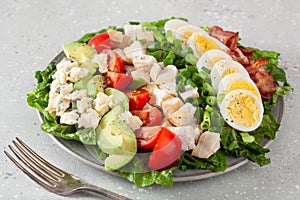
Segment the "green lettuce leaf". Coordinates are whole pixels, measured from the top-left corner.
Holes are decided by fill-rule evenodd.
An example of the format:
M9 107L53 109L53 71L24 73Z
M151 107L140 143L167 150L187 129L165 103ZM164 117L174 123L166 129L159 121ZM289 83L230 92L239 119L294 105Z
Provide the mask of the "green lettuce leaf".
M178 168L184 171L186 170L193 169L201 169L215 171L225 171L228 167L228 157L221 149L214 154L208 158L207 159L195 157L190 154L190 152L184 152L178 164L177 163Z
M266 137L270 138L271 139L275 139L276 134L279 129L280 125L273 116L271 112L269 110L265 110L265 111L262 122L259 128L249 133L255 137L255 141L258 143L259 143Z
M173 184L173 180L172 171L176 168L171 168L160 172L158 171L151 171L147 168L146 163L146 159L148 159L144 157L140 157L140 155L136 155L134 158L128 165L117 171L120 175L126 178L130 181L134 183L135 185L140 186L142 187L151 185L156 183L161 185L168 186L172 186Z
M53 79L52 77L53 75L56 71L56 65L52 63L48 65L46 69L43 71L36 71L35 73L35 77L37 81L37 85L31 92L27 94L27 103L32 107L36 108L40 111L43 111L48 105L50 86Z
M221 132L221 142L222 146L227 154L232 155L239 157L244 157L256 163L261 166L265 165L270 163L270 159L265 157L265 154L269 152L269 149L261 147L256 141L249 143L248 142L244 142L241 135L240 135L238 131L230 127L224 127Z

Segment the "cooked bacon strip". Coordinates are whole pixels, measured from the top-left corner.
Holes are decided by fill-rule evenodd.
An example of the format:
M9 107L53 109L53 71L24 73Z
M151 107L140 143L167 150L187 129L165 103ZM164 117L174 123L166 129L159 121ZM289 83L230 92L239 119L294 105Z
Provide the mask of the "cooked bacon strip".
M247 50L246 48L237 45L238 39L238 32L224 31L221 27L215 26L213 26L208 32L211 36L217 39L226 45L226 46L231 50L227 52L234 60L240 63L245 66L249 65L253 63L253 54L254 50Z
M248 72L250 76L250 77L255 83L259 90L262 97L262 98L266 99L270 99L271 95L276 92L276 85L273 77L271 73L267 71L265 64L267 64L269 61L265 59L261 58L257 59L252 65L246 67L246 69Z
M215 26L213 26L208 32L211 36L217 39L226 45L229 49L233 49L237 48L238 34L238 32L224 31L221 27Z

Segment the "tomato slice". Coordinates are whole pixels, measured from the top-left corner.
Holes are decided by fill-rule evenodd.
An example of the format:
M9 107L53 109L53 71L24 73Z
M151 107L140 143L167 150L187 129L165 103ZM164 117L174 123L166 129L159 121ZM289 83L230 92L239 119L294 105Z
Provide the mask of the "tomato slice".
M112 50L107 49L102 52L106 54L107 54L108 58L108 70L114 72L123 73L125 72L125 68L124 63L120 56L114 51Z
M149 92L147 90L143 89L137 89L135 90L126 92L127 95L129 99L129 109L132 110L142 110L143 108L149 100Z
M138 116L143 122L143 126L157 126L161 124L162 120L162 115L161 111L157 108L155 107L151 107L151 108L143 110L131 110L132 114Z
M107 49L111 49L110 38L109 34L105 33L102 33L97 35L93 37L92 37L88 43L88 45L92 47L96 50L98 54L102 52L102 51Z
M124 90L133 80L134 79L130 76L122 73L118 73L109 71L106 74L105 72L105 76L107 79L107 85L108 87L112 87L119 90Z
M175 164L178 160L180 157L182 144L180 139L174 133L167 129L167 128L163 127L160 132L158 137L157 142L149 158L148 166L150 169L157 170L161 170L169 168Z
M135 133L137 141L137 144L138 148L145 150L152 150L157 142L157 141L161 128L160 126L155 126L153 127L142 127L138 130Z

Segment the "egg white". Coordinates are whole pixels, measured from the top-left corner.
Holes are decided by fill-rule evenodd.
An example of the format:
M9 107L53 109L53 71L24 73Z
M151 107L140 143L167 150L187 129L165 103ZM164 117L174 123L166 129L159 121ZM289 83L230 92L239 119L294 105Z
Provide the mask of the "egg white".
M172 31L172 35L175 36L176 36L177 30L179 28L182 26L190 24L188 22L178 19L172 19L168 21L167 21L164 26L165 33L167 33L168 30Z
M201 33L201 35L205 35L209 36L207 32L200 28L200 27L189 24L188 24L179 27L176 32L176 38L182 41L185 46L187 45L187 42L190 37L195 33Z
M237 89L239 90L234 90L226 94L225 98L224 99L221 104L220 109L221 114L227 124L233 128L237 130L247 132L252 131L258 128L260 125L262 121L263 115L264 110L262 102L257 98L257 96L250 91L248 90L243 90ZM238 101L242 104L242 99L236 99L236 95L246 95L246 96L255 100L255 105L257 106L258 110L258 115L253 118L257 117L254 124L249 126L241 124L240 122L242 121L242 116L237 119L232 118L229 111L230 107L229 105L231 101Z
M221 50L213 49L211 50L209 50L200 57L196 65L198 70L198 71L202 71L203 66L204 67L210 70L211 70L214 64L219 61L222 60L226 59L227 60L232 60L231 56L225 52Z
M211 79L212 85L218 92L218 86L222 78L231 73L239 73L244 74L244 75L249 77L250 78L248 73L244 66L243 66L239 63L233 60L221 60L219 61L213 65L211 72ZM226 74L227 73L229 74Z
M244 83L247 83L252 87L247 89L248 86L242 85L237 85L237 89L242 89L249 90L253 93L260 99L261 99L261 97L258 89L256 85L249 76L244 75L246 74L238 73L233 73L231 74L230 74L221 79L221 80L218 86L218 95L230 92L229 90L228 92L229 87L233 82L240 81L244 81Z

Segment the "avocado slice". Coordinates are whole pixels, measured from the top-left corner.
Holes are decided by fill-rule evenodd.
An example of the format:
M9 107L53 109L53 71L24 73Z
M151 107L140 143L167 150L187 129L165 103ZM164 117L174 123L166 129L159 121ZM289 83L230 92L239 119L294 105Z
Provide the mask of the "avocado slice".
M93 77L89 75L87 75L87 76L78 81L79 82L74 83L74 89L76 90L80 90L87 89L87 82Z
M121 105L125 111L129 110L129 100L125 93L122 92L116 89L112 88L105 88L104 91L105 94L109 96L112 95L113 95L112 102L113 100L113 105Z
M106 85L106 80L104 76L100 75L95 75L87 82L86 86L87 92L87 96L94 98L96 98L98 92L103 92Z
M118 105L105 115L100 122L100 123L96 130L97 138L97 144L101 150L105 153L109 154L105 161L105 170L115 170L120 168L124 166L129 163L136 153L137 149L137 145L136 138L134 133L126 123L118 119L120 114L124 112L124 108L120 105Z
M105 169L109 171L118 169L124 166L132 160L137 151L137 145L136 138L134 133L127 124L119 120L114 120L111 124L112 130L116 133L121 133L122 137L121 143L122 143L120 147L121 147L120 152L116 154L112 154L107 157L105 161Z
M97 68L100 66L96 63L91 61L86 61L82 63L81 63L80 67L88 69L89 72L88 75L92 75L91 76L95 74L97 70Z
M104 116L101 120L97 128L96 127L97 144L101 150L105 153L110 154L114 154L119 153L121 152L122 138L122 134L118 133L117 132L112 130L113 127L111 125L113 121L118 119L118 117L124 110L122 106L118 105L106 114Z
M63 48L64 52L67 57L75 60L79 62L80 63L82 63L86 61L90 61L94 56L97 52L95 49L90 46L89 46L84 43L79 43L75 42L73 43L67 44L63 46Z

